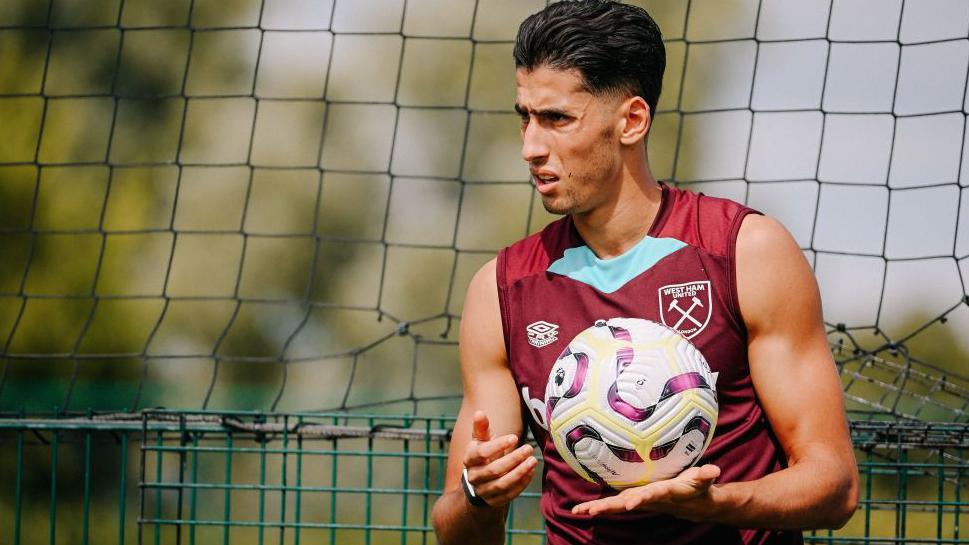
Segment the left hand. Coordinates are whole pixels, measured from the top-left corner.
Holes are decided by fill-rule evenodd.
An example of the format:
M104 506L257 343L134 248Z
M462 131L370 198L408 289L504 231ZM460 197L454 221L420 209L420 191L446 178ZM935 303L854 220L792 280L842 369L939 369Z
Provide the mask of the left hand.
M658 512L672 515L687 519L704 518L714 504L711 494L712 485L720 474L720 468L714 465L708 464L699 467L690 467L674 478L650 483L643 486L626 489L616 495L578 504L572 508L572 513L594 516L602 514L621 513L634 510Z

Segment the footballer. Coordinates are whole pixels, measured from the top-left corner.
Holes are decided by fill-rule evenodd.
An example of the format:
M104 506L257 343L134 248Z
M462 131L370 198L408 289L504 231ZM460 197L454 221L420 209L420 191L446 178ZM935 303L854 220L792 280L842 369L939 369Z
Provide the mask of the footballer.
M659 28L644 9L605 0L556 1L520 25L514 49L517 95L514 107L521 118L521 152L546 211L563 216L540 231L503 249L477 272L469 285L458 342L465 393L451 441L444 492L435 505L432 520L441 544L502 543L507 507L535 477L541 479L541 503L549 544L801 544L803 529L841 527L852 516L857 504L858 476L845 416L841 386L824 331L818 286L800 248L781 224L739 203L679 189L657 180L650 169L647 142L662 86L666 55ZM551 367L570 340L596 322L614 318L646 319L676 330L701 352L717 376L718 421L711 444L694 465L673 478L619 491L582 478L565 463L548 435L544 395ZM532 447L525 443L526 428L532 432L545 460L540 472Z

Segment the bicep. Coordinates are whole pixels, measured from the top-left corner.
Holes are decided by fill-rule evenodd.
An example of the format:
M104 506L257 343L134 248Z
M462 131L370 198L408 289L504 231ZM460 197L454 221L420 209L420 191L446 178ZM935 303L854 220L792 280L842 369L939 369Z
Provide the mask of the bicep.
M742 224L737 244L737 286L742 315L748 330L748 355L752 382L765 413L792 465L805 456L824 453L854 463L845 417L842 389L823 326L819 291L811 269L794 240L780 224L769 218L749 215Z
M519 400L513 377L508 367L501 322L495 273L495 260L491 260L480 269L469 285L461 322L459 344L464 398L451 437L445 487L448 491L458 487L463 464L463 455L471 437L473 415L477 409L483 411L489 418L491 437L512 433L522 437L524 430Z

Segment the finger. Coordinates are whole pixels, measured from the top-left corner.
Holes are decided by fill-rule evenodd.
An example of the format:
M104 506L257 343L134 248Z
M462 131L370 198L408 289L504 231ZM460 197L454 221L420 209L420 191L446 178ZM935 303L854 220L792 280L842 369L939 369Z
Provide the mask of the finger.
M624 497L624 508L628 511L636 509L640 509L641 510L653 503L660 497L661 492L658 492L655 488L651 489L644 488L637 493L628 495Z
M492 503L498 505L509 503L520 495L529 485L534 475L537 464L528 470L524 476L517 481L512 487L501 494L493 498Z
M641 510L645 510L649 505L670 497L674 488L672 481L660 481L641 486L624 490L615 497L621 500L624 508L627 511L635 509Z
M532 454L533 446L526 444L492 461L485 466L477 466L473 468L469 468L468 479L471 484L476 485L497 479L509 472Z
M488 500L490 505L497 506L502 506L510 504L513 501L520 495L521 495L528 486L534 473L534 469L527 474L526 478L512 489L505 492Z
M720 475L721 471L718 466L711 464L706 464L696 469L697 469L695 480L699 483L704 483L708 486L712 485Z
M485 413L480 410L476 410L473 417L472 439L483 442L491 439L489 427L490 427L489 421Z
M621 505L621 502L617 500L618 496L613 496L581 503L573 507L572 512L578 514L589 514L594 510L606 508L611 505Z
M537 463L536 458L529 458L503 477L503 481L495 481L495 489L486 491L491 495L492 500L488 500L493 504L500 504L509 503L521 494L530 483L533 477Z
M603 500L593 500L595 501L585 502L576 505L570 510L574 514L588 514L589 509L594 505Z
M663 501L672 499L676 495L677 489L677 483L672 479L668 480L660 481L650 483L638 490L638 493L634 496L639 505Z
M489 463L514 451L519 442L518 436L513 434L508 434L484 443L479 444L479 454L485 461L482 463Z
M595 516L608 513L618 513L626 511L624 499L618 496L612 496L578 504L571 509L574 514L587 514L591 516Z
M484 442L473 441L469 443L464 460L464 466L470 468L488 464L493 460L508 453L517 445L519 440L517 436L513 434L509 434Z
M627 489L614 497L608 498L609 502L593 506L588 510L590 515L598 515L610 513L620 513L633 510L651 510L653 509L649 506L665 493L667 487L653 486L661 483L651 483L644 486Z
M531 473L537 465L537 459L530 456L498 479L483 484L475 487L479 496L490 502L491 498L497 498L506 495L508 491L513 490L523 483L527 486L531 478Z
M681 473L673 479L682 481L685 480L693 482L713 481L720 475L720 471L719 467L712 464L706 464L698 467L690 467L681 472Z

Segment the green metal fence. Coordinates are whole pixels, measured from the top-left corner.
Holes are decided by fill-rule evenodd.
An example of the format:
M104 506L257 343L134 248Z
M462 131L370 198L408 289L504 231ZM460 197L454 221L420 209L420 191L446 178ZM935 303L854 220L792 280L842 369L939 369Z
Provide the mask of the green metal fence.
M157 410L131 414L114 414L5 416L0 423L0 479L10 484L0 490L2 521L0 543L187 543L330 544L435 543L429 512L442 487L451 419L324 413L265 414L249 412L216 413ZM866 420L864 414L855 414L851 426L860 468L862 498L857 513L842 530L805 533L806 541L818 543L968 543L962 526L969 521L969 463L969 424ZM511 508L506 541L519 544L545 542L535 482Z

